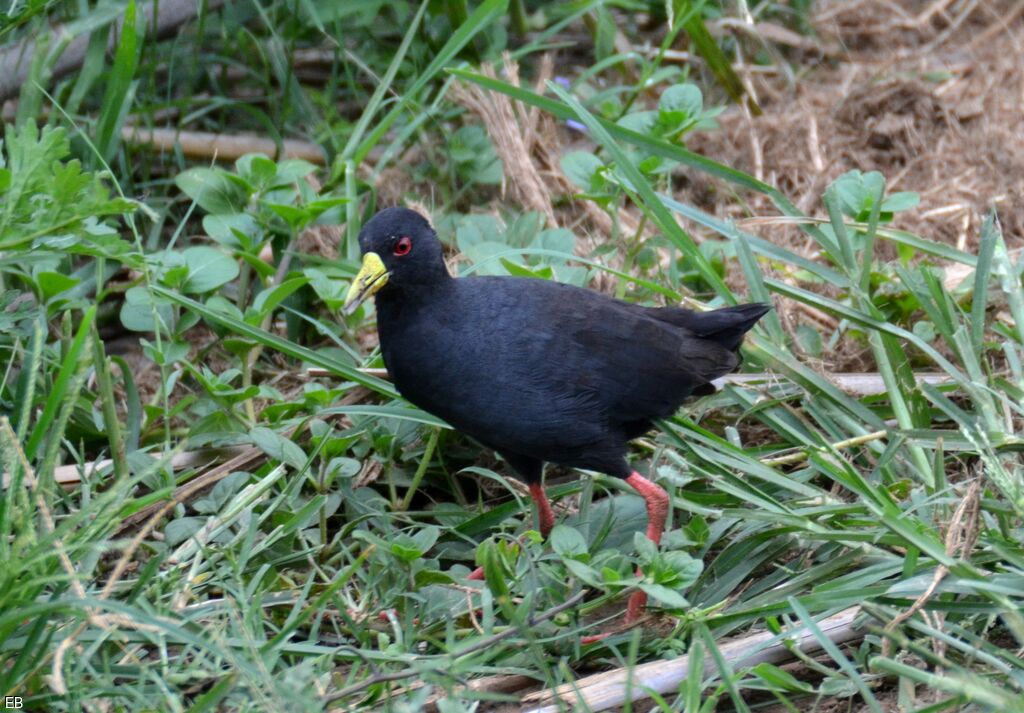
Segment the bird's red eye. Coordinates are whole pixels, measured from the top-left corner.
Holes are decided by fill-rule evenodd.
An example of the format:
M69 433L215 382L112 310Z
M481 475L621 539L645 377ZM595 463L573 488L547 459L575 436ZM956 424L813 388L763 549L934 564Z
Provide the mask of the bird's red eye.
M395 256L403 256L409 253L412 247L412 242L410 238L406 236L402 236L395 244L393 252Z

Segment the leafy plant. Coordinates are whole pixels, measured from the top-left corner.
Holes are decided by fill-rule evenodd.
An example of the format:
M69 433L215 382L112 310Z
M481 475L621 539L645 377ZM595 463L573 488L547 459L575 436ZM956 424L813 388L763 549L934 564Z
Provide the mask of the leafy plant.
M261 258L260 251L277 237L280 248L285 240L293 240L300 232L320 220L327 224L341 222L340 208L347 200L329 193L321 195L306 179L316 168L306 161L292 159L276 163L264 155L248 154L236 160L234 173L218 168L192 168L180 174L175 180L179 188L207 213L203 220L203 227L212 239L231 250L264 278L273 273L273 267Z
M40 130L34 122L27 122L17 127L7 125L0 147L0 195L2 202L0 213L0 250L41 250L60 255L69 253L120 260L136 249L132 244L122 239L108 217L131 214L139 207L139 203L120 197L111 197L106 177L102 174L85 172L77 159L68 160L71 148L64 128L47 126Z
M689 150L688 136L714 127L713 86L669 59L683 33L728 95L733 52L749 57L750 40L726 32L729 3L492 2L222 5L165 39L137 14L110 47L111 27L130 8L29 3L12 6L5 37L40 41L43 27L69 20L55 45L38 42L0 156L0 694L22 696L26 709L322 710L326 707L469 710L486 694L463 685L482 676L527 675L546 687L575 683L590 669L689 655L690 676L655 703L665 710L709 711L769 694L789 710L804 710L833 695L878 711L887 692L911 710L916 691L942 692L929 709L1015 710L1022 694L1024 487L1019 423L1024 404L1022 265L992 214L972 253L901 230L896 223L917 197L887 191L882 173L852 171L831 182L817 217L804 215L776 187ZM548 472L559 524L545 543L535 531L527 500L491 453L405 402L378 372L370 309L343 321L333 318L359 262L356 234L374 209L415 194L430 208L459 273L505 274L602 286L601 273L619 277L619 296L641 303L683 303L694 293L721 305L741 299L782 301L744 346L744 368L773 375L696 401L637 441L631 461L670 490L673 525L658 548L643 537L644 503L618 478ZM553 116L576 146L561 163L579 195L609 211L613 234L582 257L571 225L556 229L496 196L502 167L484 130L446 95L458 77ZM764 195L805 238L801 252L679 200L674 181L684 170L737 196ZM330 163L319 189L313 164L249 154L229 165L193 160L184 148L192 131L314 141ZM787 643L802 630L824 654L803 660L813 678L765 664L743 669L727 660L722 640L756 631ZM466 68L509 48L526 77L537 76L540 52L568 52L582 31L592 35L542 94ZM639 588L672 623L580 645ZM834 359L837 347L859 350L884 386L868 397L846 393L808 357ZM809 27L807 2L746 4L752 19ZM342 228L337 261L302 253L299 235L325 224ZM865 638L834 646L819 621L855 605ZM65 38L89 40L81 71L51 78ZM124 139L171 124L182 144L161 153ZM643 222L629 232L615 222L626 205ZM970 274L953 290L943 277L952 264ZM485 587L464 580L475 561L485 568ZM760 63L772 47L755 37ZM820 318L802 322L800 303Z
M544 216L534 211L509 218L507 225L503 225L492 215L474 215L452 216L440 225L442 230L454 233L456 246L473 264L466 272L489 275L512 275L550 279L581 285L587 282L590 274L588 268L569 264L573 255L575 235L565 228L544 228Z

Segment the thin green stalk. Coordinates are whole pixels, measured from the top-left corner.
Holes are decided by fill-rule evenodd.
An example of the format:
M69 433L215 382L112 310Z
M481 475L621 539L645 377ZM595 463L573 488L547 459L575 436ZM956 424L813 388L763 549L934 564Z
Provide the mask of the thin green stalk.
M527 34L529 30L526 11L524 4L524 0L510 0L509 10L513 31L521 37Z
M746 89L731 63L706 27L700 12L689 12L682 23L691 41L693 49L704 59L716 78L735 103L741 104L746 93ZM757 117L763 112L752 97L747 97L747 107ZM692 2L686 1L679 3L689 7Z
M85 380L85 369L89 363L87 358L79 362L73 379L70 383L66 398L62 403L56 418L53 422L49 438L46 442L41 464L37 470L37 477L41 479L40 485L49 491L50 475L54 472L68 423L77 403L78 397Z
M329 540L327 521L327 513L325 508L319 508L318 515L318 525L320 538L320 542L326 544ZM323 495L327 489L327 485L325 481L327 464L322 462L321 463L317 480L317 492ZM326 546L319 556L321 563L325 560L330 550Z
M358 233L360 227L358 223L358 211L359 203L356 182L354 161L346 158L343 162L344 170L345 194L347 201L345 206L346 214L346 237L344 250L338 252L343 252L350 261L358 260L360 249L358 243Z
M415 80L402 94L395 106L382 118L378 121L375 127L363 141L351 151L348 145L342 155L343 158L352 158L356 164L360 163L387 132L411 103L415 101L420 92L458 53L468 42L492 22L497 17L505 12L507 0L485 0L451 36L427 67L418 74Z
M864 244L862 250L862 256L860 272L860 290L865 299L870 299L871 291L871 281L874 252L874 245L879 224L881 207L884 197L885 185L884 181L879 188L878 194L874 198L866 229L864 233Z
M104 423L104 429L107 435L115 475L119 479L127 477L129 472L126 456L124 440L117 414L109 363L106 357L104 347L95 323L92 328L93 356L93 363L100 397Z
M19 377L16 395L20 408L17 418L17 436L22 442L28 432L35 395L36 384L42 361L42 353L46 331L45 322L41 316L34 321L32 339L21 363L21 373Z
M852 282L860 288L853 295L861 312L883 321L884 317L872 301L871 282L875 234L877 230L885 187L883 182L873 200L872 208L864 234L864 242L859 267L854 254L854 246L842 220L838 197L834 191L827 192L825 200L833 229L847 265L847 272ZM894 414L901 429L910 430L918 426L915 407L923 398L911 390L915 388L909 364L893 337L880 331L872 331L869 335L869 340L876 363L883 379ZM936 487L931 460L919 444L911 442L908 446L916 474L931 491Z
M253 363L258 357L260 350L258 345L251 350L242 355L241 361L242 379L242 387L244 391L252 385L252 379ZM245 410L249 425L254 426L257 422L257 420L253 398L247 398L244 403Z
M244 336L259 342L262 346L274 349L298 360L327 369L336 375L364 386L381 394L395 399L399 394L389 382L362 373L357 368L323 353L294 343L265 330L220 312L208 308L205 304L158 285L152 285L153 293L198 314L208 321L224 326L237 335Z
M451 29L453 33L466 23L469 17L468 6L466 0L445 0L444 5ZM479 63L480 59L479 54L474 44L471 42L467 44L466 49L474 63Z
M647 87L647 82L660 67L664 60L665 54L673 45L678 35L682 30L688 15L698 11L698 8L686 7L683 15L677 15L675 11L675 3L667 3L669 27L659 46L659 50L655 58L649 62L645 62L639 78L625 100L620 116L625 116L630 110L637 99Z
M237 294L236 299L236 305L240 311L244 312L249 300L250 282L252 273L252 269L248 262L241 260Z
M641 216L638 227L627 247L626 254L622 270L625 273L630 273L637 253L641 246L643 231L646 226L648 216L645 211ZM616 299L622 299L625 295L627 280L620 280L616 287ZM617 217L617 211L615 213Z
M379 81L373 94L368 101L347 142L340 155L340 159L349 159L354 155L362 140L366 130L377 111L387 92L391 87L395 77L404 59L413 38L416 34L428 3L423 2L412 20L401 43L395 52L389 67Z
M96 314L97 306L93 305L85 311L81 320L79 330L70 344L42 413L39 417L25 446L26 458L31 462L55 418L61 405L68 396L69 385L80 364L80 357L84 348L84 344Z
M850 661L840 650L836 644L824 634L813 617L796 597L787 597L788 601L796 615L813 635L824 650L840 668L861 695L865 703L873 713L883 713L880 705L855 667Z
M424 452L412 481L401 503L400 509L407 512L428 468L438 441L441 429L433 428L427 443Z

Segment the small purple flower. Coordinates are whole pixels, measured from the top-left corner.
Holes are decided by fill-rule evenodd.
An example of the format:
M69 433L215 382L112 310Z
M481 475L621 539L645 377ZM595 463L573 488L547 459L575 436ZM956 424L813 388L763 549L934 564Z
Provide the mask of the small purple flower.
M579 121L570 119L566 120L566 127L582 133L588 133L587 127Z
M571 83L569 79L565 77L561 76L554 77L554 82L560 85L564 88L567 89L571 88Z

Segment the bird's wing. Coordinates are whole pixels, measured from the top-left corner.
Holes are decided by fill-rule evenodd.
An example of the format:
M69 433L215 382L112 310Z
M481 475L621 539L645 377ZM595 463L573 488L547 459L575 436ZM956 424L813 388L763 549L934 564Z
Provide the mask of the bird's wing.
M502 360L504 368L514 373L525 400L532 402L539 421L557 431L568 423L590 423L605 430L610 425L661 418L672 414L684 399L714 379L733 370L739 364L737 354L713 340L700 337L671 314L672 319L657 319L656 310L613 300L601 294L557 283L532 282L529 290L522 290L523 281L493 278L489 286L494 300L499 293L516 304L505 313L503 328L510 342ZM547 412L541 412L540 399L546 399ZM479 329L486 333L488 325L480 324Z
M734 353L712 342L698 338L683 329L622 310L615 321L601 325L584 326L574 331L572 338L586 351L603 355L594 364L591 379L598 383L609 410L616 421L626 422L666 417L675 411L685 398L714 379L733 370L739 361Z

